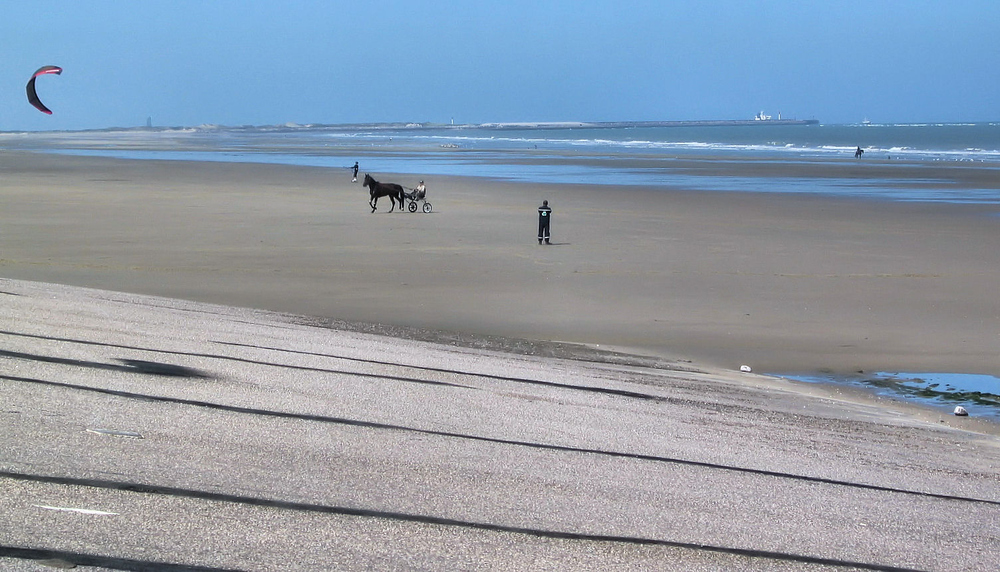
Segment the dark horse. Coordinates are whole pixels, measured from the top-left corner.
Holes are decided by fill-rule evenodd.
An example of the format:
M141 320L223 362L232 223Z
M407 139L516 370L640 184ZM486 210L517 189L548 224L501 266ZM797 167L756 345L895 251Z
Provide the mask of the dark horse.
M384 196L389 196L392 205L389 212L393 212L396 203L398 199L400 209L403 210L404 200L404 190L402 186L394 183L381 183L375 180L366 173L364 179L363 186L369 187L370 193L370 204L373 213L375 212L378 198Z

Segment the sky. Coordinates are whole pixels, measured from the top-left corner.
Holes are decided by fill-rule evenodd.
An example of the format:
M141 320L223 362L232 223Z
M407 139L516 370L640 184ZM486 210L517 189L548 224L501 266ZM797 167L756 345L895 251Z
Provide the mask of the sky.
M759 111L786 118L817 119L823 123L1000 121L1000 3L996 0L889 1L735 0L568 0L250 1L192 1L10 0L0 4L0 131L78 130L145 125L148 117L156 126L316 124L387 122L471 123L561 121L640 121L750 119ZM46 116L26 103L25 82L41 65L61 65L63 75L39 77L36 90L54 115Z

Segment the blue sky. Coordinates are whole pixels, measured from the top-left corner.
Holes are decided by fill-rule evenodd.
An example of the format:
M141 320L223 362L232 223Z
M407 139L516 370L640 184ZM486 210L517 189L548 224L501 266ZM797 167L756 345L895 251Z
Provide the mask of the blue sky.
M760 111L830 123L881 122L1000 121L1000 2L995 1L694 1L690 2L610 0L402 1L80 1L10 0L0 5L0 130L62 130L144 125L149 116L155 125L265 125L285 123L567 121L745 119ZM55 114L46 117L27 104L23 87L34 70L48 64L63 66L64 75L39 78L38 93Z

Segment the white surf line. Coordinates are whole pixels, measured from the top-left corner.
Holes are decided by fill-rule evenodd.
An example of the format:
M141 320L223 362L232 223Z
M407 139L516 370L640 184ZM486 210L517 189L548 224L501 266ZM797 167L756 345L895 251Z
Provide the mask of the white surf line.
M45 505L36 505L31 506L38 508L57 511L78 513L81 514L90 515L107 516L105 515L116 516L120 513L109 512L89 509L66 507L57 507Z

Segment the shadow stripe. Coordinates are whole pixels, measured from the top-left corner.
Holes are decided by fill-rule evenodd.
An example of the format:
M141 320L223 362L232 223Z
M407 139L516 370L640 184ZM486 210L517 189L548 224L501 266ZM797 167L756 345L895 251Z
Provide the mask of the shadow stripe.
M142 572L242 572L237 569L230 569L149 561L89 554L57 550L28 548L0 545L0 557L13 558L25 560L61 560L79 566L100 567L115 570Z
M613 395L640 399L672 402L670 398L644 393L594 386L582 386L522 378L509 377L420 366L405 365L396 363L282 349L223 342L212 342L217 344L262 349L349 361L353 362L392 366L439 373L445 373L520 383ZM0 335L7 335L104 347L109 347L172 355L179 355L231 361L250 364L310 371L361 376L374 378L441 385L472 389L468 386L439 381L421 380L415 378L335 370L302 366L297 366L214 354L161 350L67 338L45 336L0 330Z
M473 387L447 382L361 372L352 372L321 368L280 364L205 354L160 351L120 346L110 346L122 349L129 349L174 355L183 355L191 357L201 357L242 362L252 364L291 369L293 370L345 375L403 382L445 386L466 389L477 389ZM151 373L131 364L142 363L153 363L136 360L120 359L125 365L110 364L72 359L0 350L0 357L3 357L78 367L132 373ZM210 376L189 368L183 368L198 373L188 377L198 377L209 378ZM182 366L172 366L168 364L160 364L164 367L182 368Z
M23 353L4 350L0 350L0 357L33 361L85 368L128 373L145 373L175 377L200 378L209 378L210 376L193 368L131 359L120 359L123 365L112 364L74 359Z
M1000 506L1000 501L918 491L811 476L682 459L641 454L528 442L408 427L404 426L302 413L274 411L179 398L149 395L87 386L27 378L0 375L0 379L90 392L145 401L155 401L206 408L237 413L311 421L357 427L410 432L427 435L554 451L590 454L608 457L664 463L757 475L876 491L938 499Z
M381 519L527 535L545 538L660 546L765 559L887 572L921 572L914 569L820 557L779 552L637 537L593 534L563 531L554 531L446 518L433 516L296 502L171 487L96 479L87 479L26 474L0 471L0 477L29 482L119 490L139 493L181 497L297 511Z
M662 401L671 401L670 398L639 392L601 387L565 384L526 378L513 377L426 366L405 365L391 362L341 356L305 351L220 341L213 341L213 343L230 346L273 351L293 354L344 360L354 362L414 369L431 372L452 374L504 381L537 385L603 393L640 399Z

